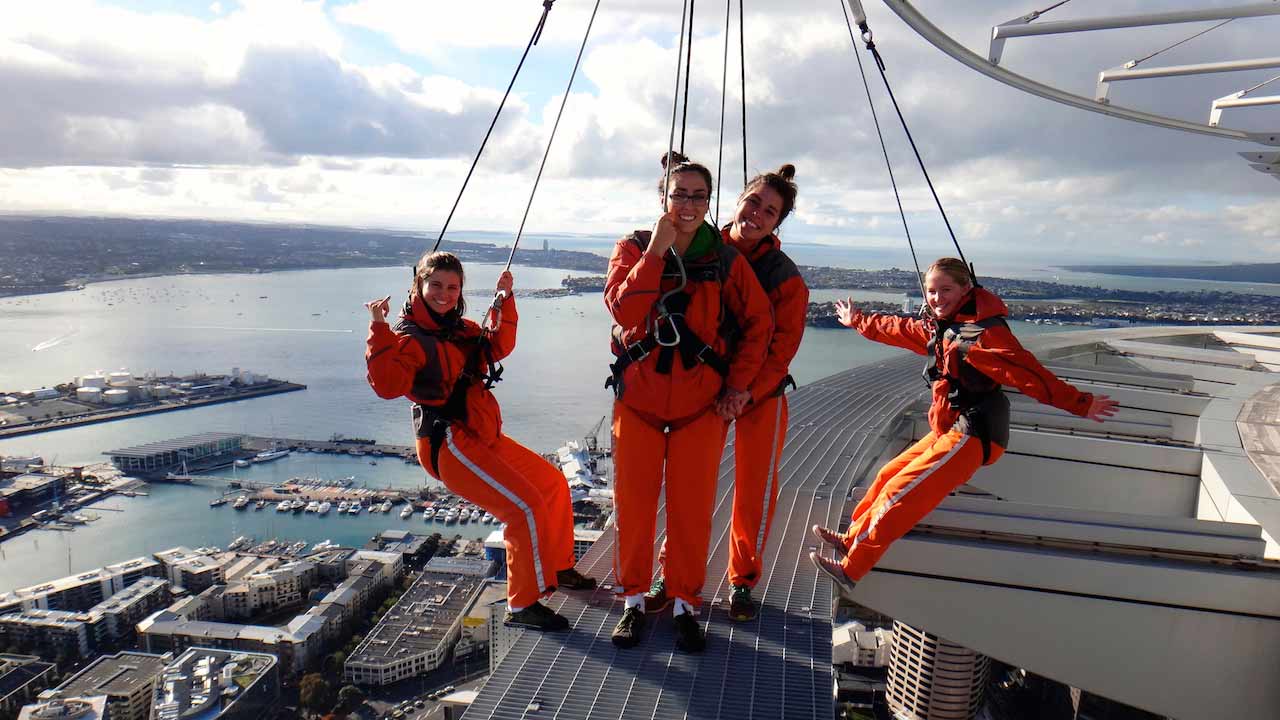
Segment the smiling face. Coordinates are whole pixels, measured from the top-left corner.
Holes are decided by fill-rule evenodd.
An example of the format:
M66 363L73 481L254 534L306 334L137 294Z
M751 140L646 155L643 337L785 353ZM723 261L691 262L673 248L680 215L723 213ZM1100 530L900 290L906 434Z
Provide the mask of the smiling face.
M456 307L461 296L463 284L461 275L454 271L437 269L424 279L420 288L420 292L427 306L433 311L440 314L448 313Z
M926 298L936 318L950 318L959 308L961 302L971 289L971 284L967 281L961 283L944 270L933 269L926 276L925 284Z
M737 206L730 231L735 240L742 241L753 246L769 235L776 229L784 202L782 196L770 186L761 183L745 192Z
M692 171L673 173L670 178L667 195L667 207L674 217L677 231L690 234L696 231L702 222L709 204L710 188L700 173Z

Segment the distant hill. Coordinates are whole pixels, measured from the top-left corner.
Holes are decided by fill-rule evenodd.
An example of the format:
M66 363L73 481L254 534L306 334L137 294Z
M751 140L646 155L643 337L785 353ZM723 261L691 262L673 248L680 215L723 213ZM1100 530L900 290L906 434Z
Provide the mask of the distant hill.
M1257 263L1247 264L1188 266L1164 265L1079 265L1063 266L1066 270L1113 275L1240 282L1280 283L1280 263Z

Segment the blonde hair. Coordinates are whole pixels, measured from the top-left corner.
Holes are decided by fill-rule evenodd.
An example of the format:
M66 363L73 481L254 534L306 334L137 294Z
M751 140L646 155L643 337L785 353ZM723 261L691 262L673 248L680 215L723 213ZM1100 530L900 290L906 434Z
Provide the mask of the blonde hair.
M936 271L945 274L958 284L964 287L969 287L973 285L973 279L969 267L960 259L952 257L944 257L938 259L931 264L925 274L926 277Z

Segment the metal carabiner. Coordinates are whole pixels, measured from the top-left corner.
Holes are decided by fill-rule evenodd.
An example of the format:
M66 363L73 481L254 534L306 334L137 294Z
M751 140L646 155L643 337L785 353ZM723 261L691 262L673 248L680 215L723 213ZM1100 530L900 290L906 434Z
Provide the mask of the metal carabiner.
M502 318L502 305L508 295L504 289L496 293L494 299L484 315L481 325L483 331L490 334L496 333L501 326Z
M658 345L664 347L674 347L680 345L681 337L678 327L672 319L676 317L684 317L683 313L676 313L672 314L663 312L654 318L652 330L653 337ZM663 340L661 320L666 320L666 324L674 335L674 339L669 342Z

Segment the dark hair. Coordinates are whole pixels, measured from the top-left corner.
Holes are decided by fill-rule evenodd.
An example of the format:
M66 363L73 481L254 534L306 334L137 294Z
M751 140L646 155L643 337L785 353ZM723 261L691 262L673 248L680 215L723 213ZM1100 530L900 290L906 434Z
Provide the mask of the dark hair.
M669 174L672 179L676 174L691 172L698 173L706 183L709 193L714 189L713 177L709 169L701 164L692 162L683 154L673 150L663 156L660 162L665 171L658 181L659 196L665 198L667 191L668 176L667 169L670 164L670 170Z
M926 272L926 276L936 270L945 274L958 284L964 287L973 285L973 278L969 268L962 259L951 257L942 257L931 264Z
M441 251L437 252L426 252L415 265L415 291L422 295L421 286L435 271L451 271L457 273L463 286L465 286L465 273L461 262L458 257L448 252ZM465 315L466 310L465 297L460 293L456 309L459 316Z
M747 183L739 197L739 201L749 193L762 186L766 186L778 193L782 200L782 207L779 212L778 220L774 230L787 218L794 208L798 189L793 179L796 171L795 166L789 163L783 165L774 171L758 174Z

